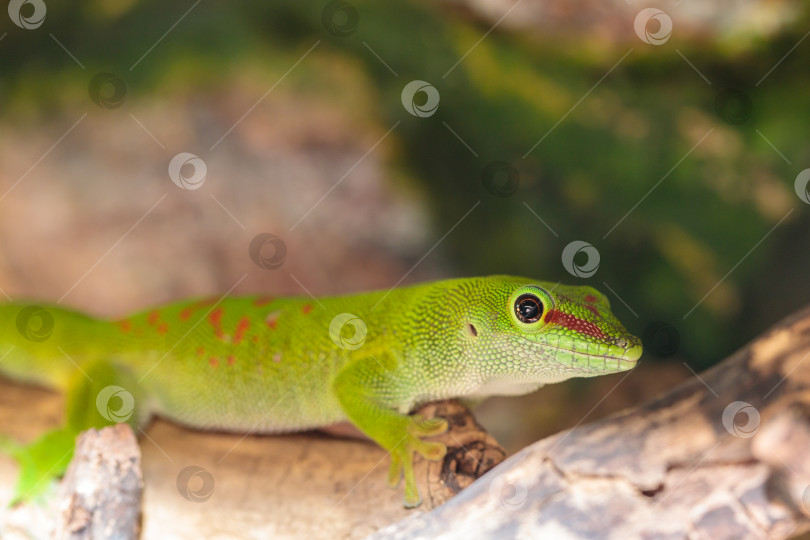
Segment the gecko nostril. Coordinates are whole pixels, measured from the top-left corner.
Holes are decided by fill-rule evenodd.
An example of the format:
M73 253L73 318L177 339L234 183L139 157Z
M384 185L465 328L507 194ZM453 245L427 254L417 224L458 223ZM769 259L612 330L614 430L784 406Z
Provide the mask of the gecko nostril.
M469 333L472 337L477 337L478 333L476 328L472 323L468 323L467 325L467 329Z
M626 348L628 344L627 340L623 338L619 338L615 340L615 345L622 348Z

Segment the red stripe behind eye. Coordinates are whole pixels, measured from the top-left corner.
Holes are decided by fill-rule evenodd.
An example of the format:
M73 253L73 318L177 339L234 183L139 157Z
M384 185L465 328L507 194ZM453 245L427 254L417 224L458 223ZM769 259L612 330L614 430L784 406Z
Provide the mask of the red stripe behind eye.
M600 339L607 339L607 337L598 326L590 322L570 314L564 313L555 309L549 311L544 318L545 323L555 323L565 328L573 330L584 335Z

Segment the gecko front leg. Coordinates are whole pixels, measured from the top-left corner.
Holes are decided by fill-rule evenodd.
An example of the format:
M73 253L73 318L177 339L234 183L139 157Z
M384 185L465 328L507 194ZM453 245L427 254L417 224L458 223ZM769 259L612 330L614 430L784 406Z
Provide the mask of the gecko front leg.
M384 404L386 396L393 391L397 383L392 373L385 365L394 366L393 358L387 357L366 357L349 364L340 371L333 382L333 389L344 413L352 423L388 452L392 458L387 481L391 487L396 487L403 476L405 480L404 503L406 507L415 507L422 503L413 469L413 455L416 451L425 458L431 460L440 460L446 455L446 447L443 443L423 441L423 438L443 433L449 427L444 419L425 419L418 415L405 415Z

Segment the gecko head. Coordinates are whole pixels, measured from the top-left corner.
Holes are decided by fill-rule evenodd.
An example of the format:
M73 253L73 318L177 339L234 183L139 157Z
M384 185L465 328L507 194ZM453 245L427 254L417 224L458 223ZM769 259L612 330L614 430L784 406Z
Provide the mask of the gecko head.
M490 353L486 356L498 358L494 369L504 375L509 375L508 371L520 371L525 382L555 382L574 377L588 377L629 370L635 366L642 353L641 340L627 331L612 313L607 297L590 286L566 286L503 276L493 277L501 292L495 305L489 305L489 324L485 324L480 337L486 339L484 332L489 333Z
M641 340L629 333L613 314L606 296L590 286L566 286L541 283L533 283L516 287L510 294L508 304L511 325L516 330L515 335L520 337L530 349L536 349L538 359L563 374L570 373L570 376L591 376L628 370L635 366L642 352Z

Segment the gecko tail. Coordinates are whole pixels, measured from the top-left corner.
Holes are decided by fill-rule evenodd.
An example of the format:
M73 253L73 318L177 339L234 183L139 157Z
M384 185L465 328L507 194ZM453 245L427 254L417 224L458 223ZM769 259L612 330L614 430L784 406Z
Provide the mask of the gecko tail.
M63 390L81 365L94 355L94 350L100 350L99 339L103 338L103 332L109 323L72 310L44 303L16 301L0 304L0 373L18 381L32 383Z

